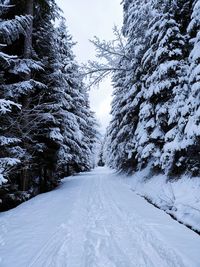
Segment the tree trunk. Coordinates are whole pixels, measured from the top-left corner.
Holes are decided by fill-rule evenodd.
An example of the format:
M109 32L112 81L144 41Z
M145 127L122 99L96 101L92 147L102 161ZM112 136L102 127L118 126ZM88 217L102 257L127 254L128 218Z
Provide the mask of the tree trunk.
M29 26L26 31L26 34L24 42L24 55L23 55L25 59L31 59L32 55L32 41L33 25L33 21L34 20L32 19ZM33 18L34 8L34 0L26 0L25 15L29 15ZM21 176L23 187L23 191L26 191L28 188L29 181L29 177L27 175L28 168L26 165L22 174L22 178ZM30 103L30 98L29 94L27 94L23 96L22 101L22 107L24 110L28 110ZM25 111L22 121L23 127L25 130L24 129L25 133L28 129L26 129L29 121L29 118L25 115L26 113ZM25 73L24 79L25 81L29 81L30 80L32 75L30 70L30 72L26 74ZM24 142L24 147L27 148L28 146L25 139Z
M24 45L24 58L28 59L31 58L32 48L32 41L33 25L33 20L32 20L29 27L28 28L26 34ZM26 9L25 14L28 15L32 16L33 18L34 12L33 13L34 5L34 0L27 0L26 3Z

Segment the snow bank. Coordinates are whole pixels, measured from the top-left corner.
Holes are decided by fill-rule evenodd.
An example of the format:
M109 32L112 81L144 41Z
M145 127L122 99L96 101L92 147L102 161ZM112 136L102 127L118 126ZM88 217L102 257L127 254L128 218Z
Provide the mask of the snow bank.
M178 180L168 181L167 177L163 175L158 175L151 178L150 177L148 168L147 170L140 171L136 173L132 176L123 176L122 180L130 186L132 190L136 191L136 193L144 197L157 206L169 214L175 217L179 221L195 230L200 231L200 177L192 178L185 176Z

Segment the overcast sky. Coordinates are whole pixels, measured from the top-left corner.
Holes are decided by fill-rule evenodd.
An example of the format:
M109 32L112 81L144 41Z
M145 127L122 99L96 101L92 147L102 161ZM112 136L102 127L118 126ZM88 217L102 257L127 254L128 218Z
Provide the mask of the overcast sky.
M121 27L122 23L122 7L120 4L121 0L56 0L58 4L62 9L64 11L64 15L66 19L69 30L73 37L74 41L78 42L74 50L75 53L79 62L86 62L90 59L94 59L95 53L93 46L88 40L93 38L93 36L97 36L102 39L111 40L113 36L112 29L114 25ZM105 129L108 124L110 117L109 117L112 88L109 80L108 80L101 84L99 89L92 89L90 93L90 98L91 106L92 110L96 112L96 115L101 124L101 130L105 132Z

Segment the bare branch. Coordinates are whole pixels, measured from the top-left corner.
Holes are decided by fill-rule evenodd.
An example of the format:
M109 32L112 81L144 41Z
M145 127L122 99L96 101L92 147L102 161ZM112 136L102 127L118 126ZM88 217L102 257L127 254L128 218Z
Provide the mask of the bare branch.
M94 40L90 40L90 41L95 47L96 52L96 56L98 59L98 61L88 61L87 65L82 65L82 74L87 80L88 78L90 82L88 86L89 87L96 85L98 86L100 82L102 82L104 78L105 78L110 75L112 75L118 71L125 71L130 70L124 65L123 67L120 63L122 60L127 61L129 61L129 59L125 51L126 51L124 43L124 39L122 35L120 29L119 31L117 27L114 27L113 31L115 38L114 40L110 41L104 41L106 40L101 41L98 37L94 37Z

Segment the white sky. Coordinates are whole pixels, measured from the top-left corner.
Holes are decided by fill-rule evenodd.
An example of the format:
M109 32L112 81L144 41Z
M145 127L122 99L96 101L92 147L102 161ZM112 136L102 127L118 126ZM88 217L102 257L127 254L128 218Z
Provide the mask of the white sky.
M64 15L67 21L67 25L69 30L73 37L73 40L78 42L74 50L75 53L79 62L86 62L90 59L94 59L95 53L94 49L92 45L89 41L89 39L93 39L93 36L97 36L103 39L108 40L112 40L113 35L112 30L114 25L121 27L122 23L122 7L120 4L121 0L56 0L58 4L62 9L64 11ZM101 125L101 131L104 132L110 118L109 114L110 110L110 106L112 90L111 84L109 79L101 84L99 89L96 88L91 90L90 95L90 101L92 110L96 112L96 115Z

